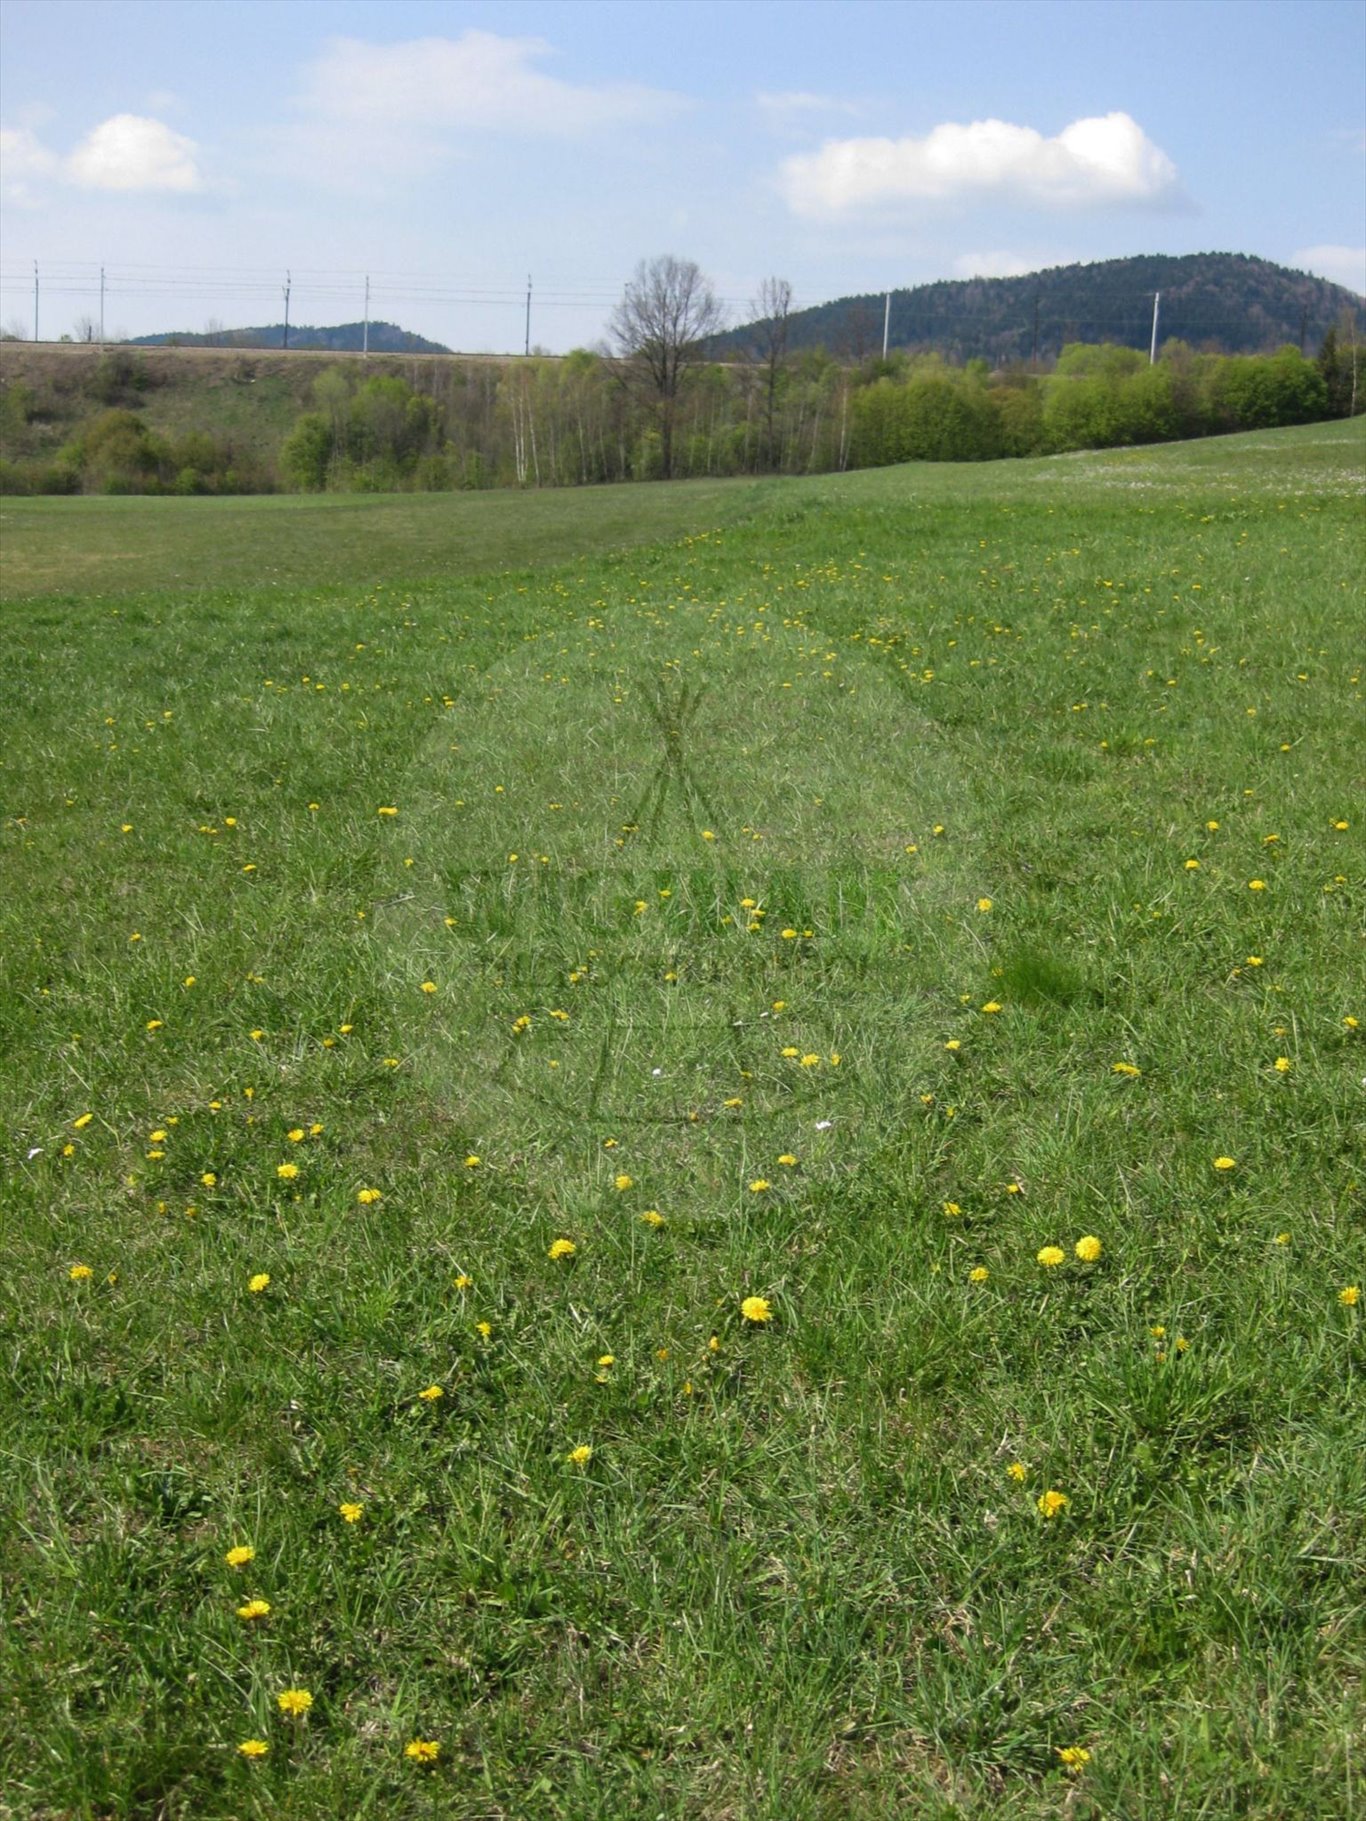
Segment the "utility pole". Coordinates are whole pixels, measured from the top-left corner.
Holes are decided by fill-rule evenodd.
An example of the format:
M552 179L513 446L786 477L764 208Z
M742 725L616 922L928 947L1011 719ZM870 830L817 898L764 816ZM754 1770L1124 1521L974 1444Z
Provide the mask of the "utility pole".
M890 317L890 289L885 294L884 319L884 329L882 347L882 357L885 362L888 356Z
M105 268L101 264L100 273L99 339L102 349L105 342Z
M532 286L532 277L529 273L527 283L525 325L525 343L524 352L527 357L530 353L530 330Z
M37 343L39 339L39 274L38 263L35 259L34 264L34 342Z
M1160 291L1155 291L1154 297L1150 353L1150 365L1155 364L1157 347L1159 312Z
M364 357L368 358L368 337L370 306L370 281L368 273L365 278L365 300L364 311L363 344L362 352Z
M284 308L283 347L287 351L289 344L289 310L292 275L287 269L286 280L283 288Z

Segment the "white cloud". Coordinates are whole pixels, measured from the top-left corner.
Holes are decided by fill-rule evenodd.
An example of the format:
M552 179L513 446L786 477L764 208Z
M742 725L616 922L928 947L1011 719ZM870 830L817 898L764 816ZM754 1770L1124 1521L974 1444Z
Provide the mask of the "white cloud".
M458 38L433 37L381 46L350 38L334 39L309 69L303 100L309 112L326 120L381 127L507 130L523 134L569 134L672 114L682 104L680 97L635 84L573 85L532 67L553 48L540 38L511 38L471 28Z
M1298 250L1290 256L1290 264L1295 268L1313 273L1366 296L1366 246L1352 246L1336 244L1321 244Z
M26 127L0 129L0 186L8 199L27 206L36 200L34 185L53 174L59 164L56 156L43 146L34 133Z
M780 167L780 185L794 213L833 220L889 205L963 201L1001 201L1048 209L1151 204L1178 199L1176 166L1126 112L1114 113L1075 121L1054 137L996 119L938 125L925 137L830 139L815 153L790 156Z
M1024 275L1039 270L1044 263L1062 263L1057 261L1044 262L1002 250L982 252L971 252L956 256L952 263L955 277L962 279L1008 277Z
M119 191L193 192L201 188L202 181L196 164L194 143L154 118L120 113L96 126L74 150L65 163L65 178L79 187Z

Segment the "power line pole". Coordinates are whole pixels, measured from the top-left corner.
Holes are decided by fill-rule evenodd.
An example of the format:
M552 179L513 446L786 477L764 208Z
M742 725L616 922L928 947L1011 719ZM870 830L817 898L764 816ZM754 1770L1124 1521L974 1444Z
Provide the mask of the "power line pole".
M1155 364L1156 357L1158 330L1160 291L1155 291L1154 297L1150 353L1150 365Z
M524 354L529 357L530 351L530 330L532 286L532 277L529 273L527 282L525 328L525 341Z
M34 264L34 342L37 343L39 339L39 274L38 263L35 259Z
M365 278L365 293L363 339L363 345L362 352L364 357L368 358L368 339L370 304L370 281L368 273Z
M284 308L283 347L287 351L289 343L289 310L292 275L287 269L286 280L283 288Z
M890 289L885 294L884 321L884 328L882 348L882 357L884 361L888 358L890 314Z
M99 326L99 338L102 349L105 342L105 268L101 264L100 273L100 303Z

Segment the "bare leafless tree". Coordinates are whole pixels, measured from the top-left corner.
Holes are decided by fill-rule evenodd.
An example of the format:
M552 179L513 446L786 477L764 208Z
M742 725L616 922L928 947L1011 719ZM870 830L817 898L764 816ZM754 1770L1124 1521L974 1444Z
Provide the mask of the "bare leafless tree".
M762 373L764 393L764 465L773 469L781 466L781 454L777 446L775 427L778 398L787 352L789 320L792 302L792 286L785 278L769 277L762 281L752 306L756 319L752 330L754 350Z
M640 262L609 322L610 339L625 371L649 401L660 432L662 477L668 479L673 473L673 436L678 396L687 372L704 357L704 343L724 328L724 312L710 284L694 262L663 256Z

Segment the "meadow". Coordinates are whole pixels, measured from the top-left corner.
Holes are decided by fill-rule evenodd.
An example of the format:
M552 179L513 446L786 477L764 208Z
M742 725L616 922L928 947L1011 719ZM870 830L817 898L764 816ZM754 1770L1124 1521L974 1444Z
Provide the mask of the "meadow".
M4 1129L0 1432L0 1816L390 1821L835 1821L835 1817L1350 1817L1361 1812L1366 1705L1366 1426L1360 1286L1366 1273L1366 928L1362 420L1135 451L793 479L484 496L4 501L0 1116Z

